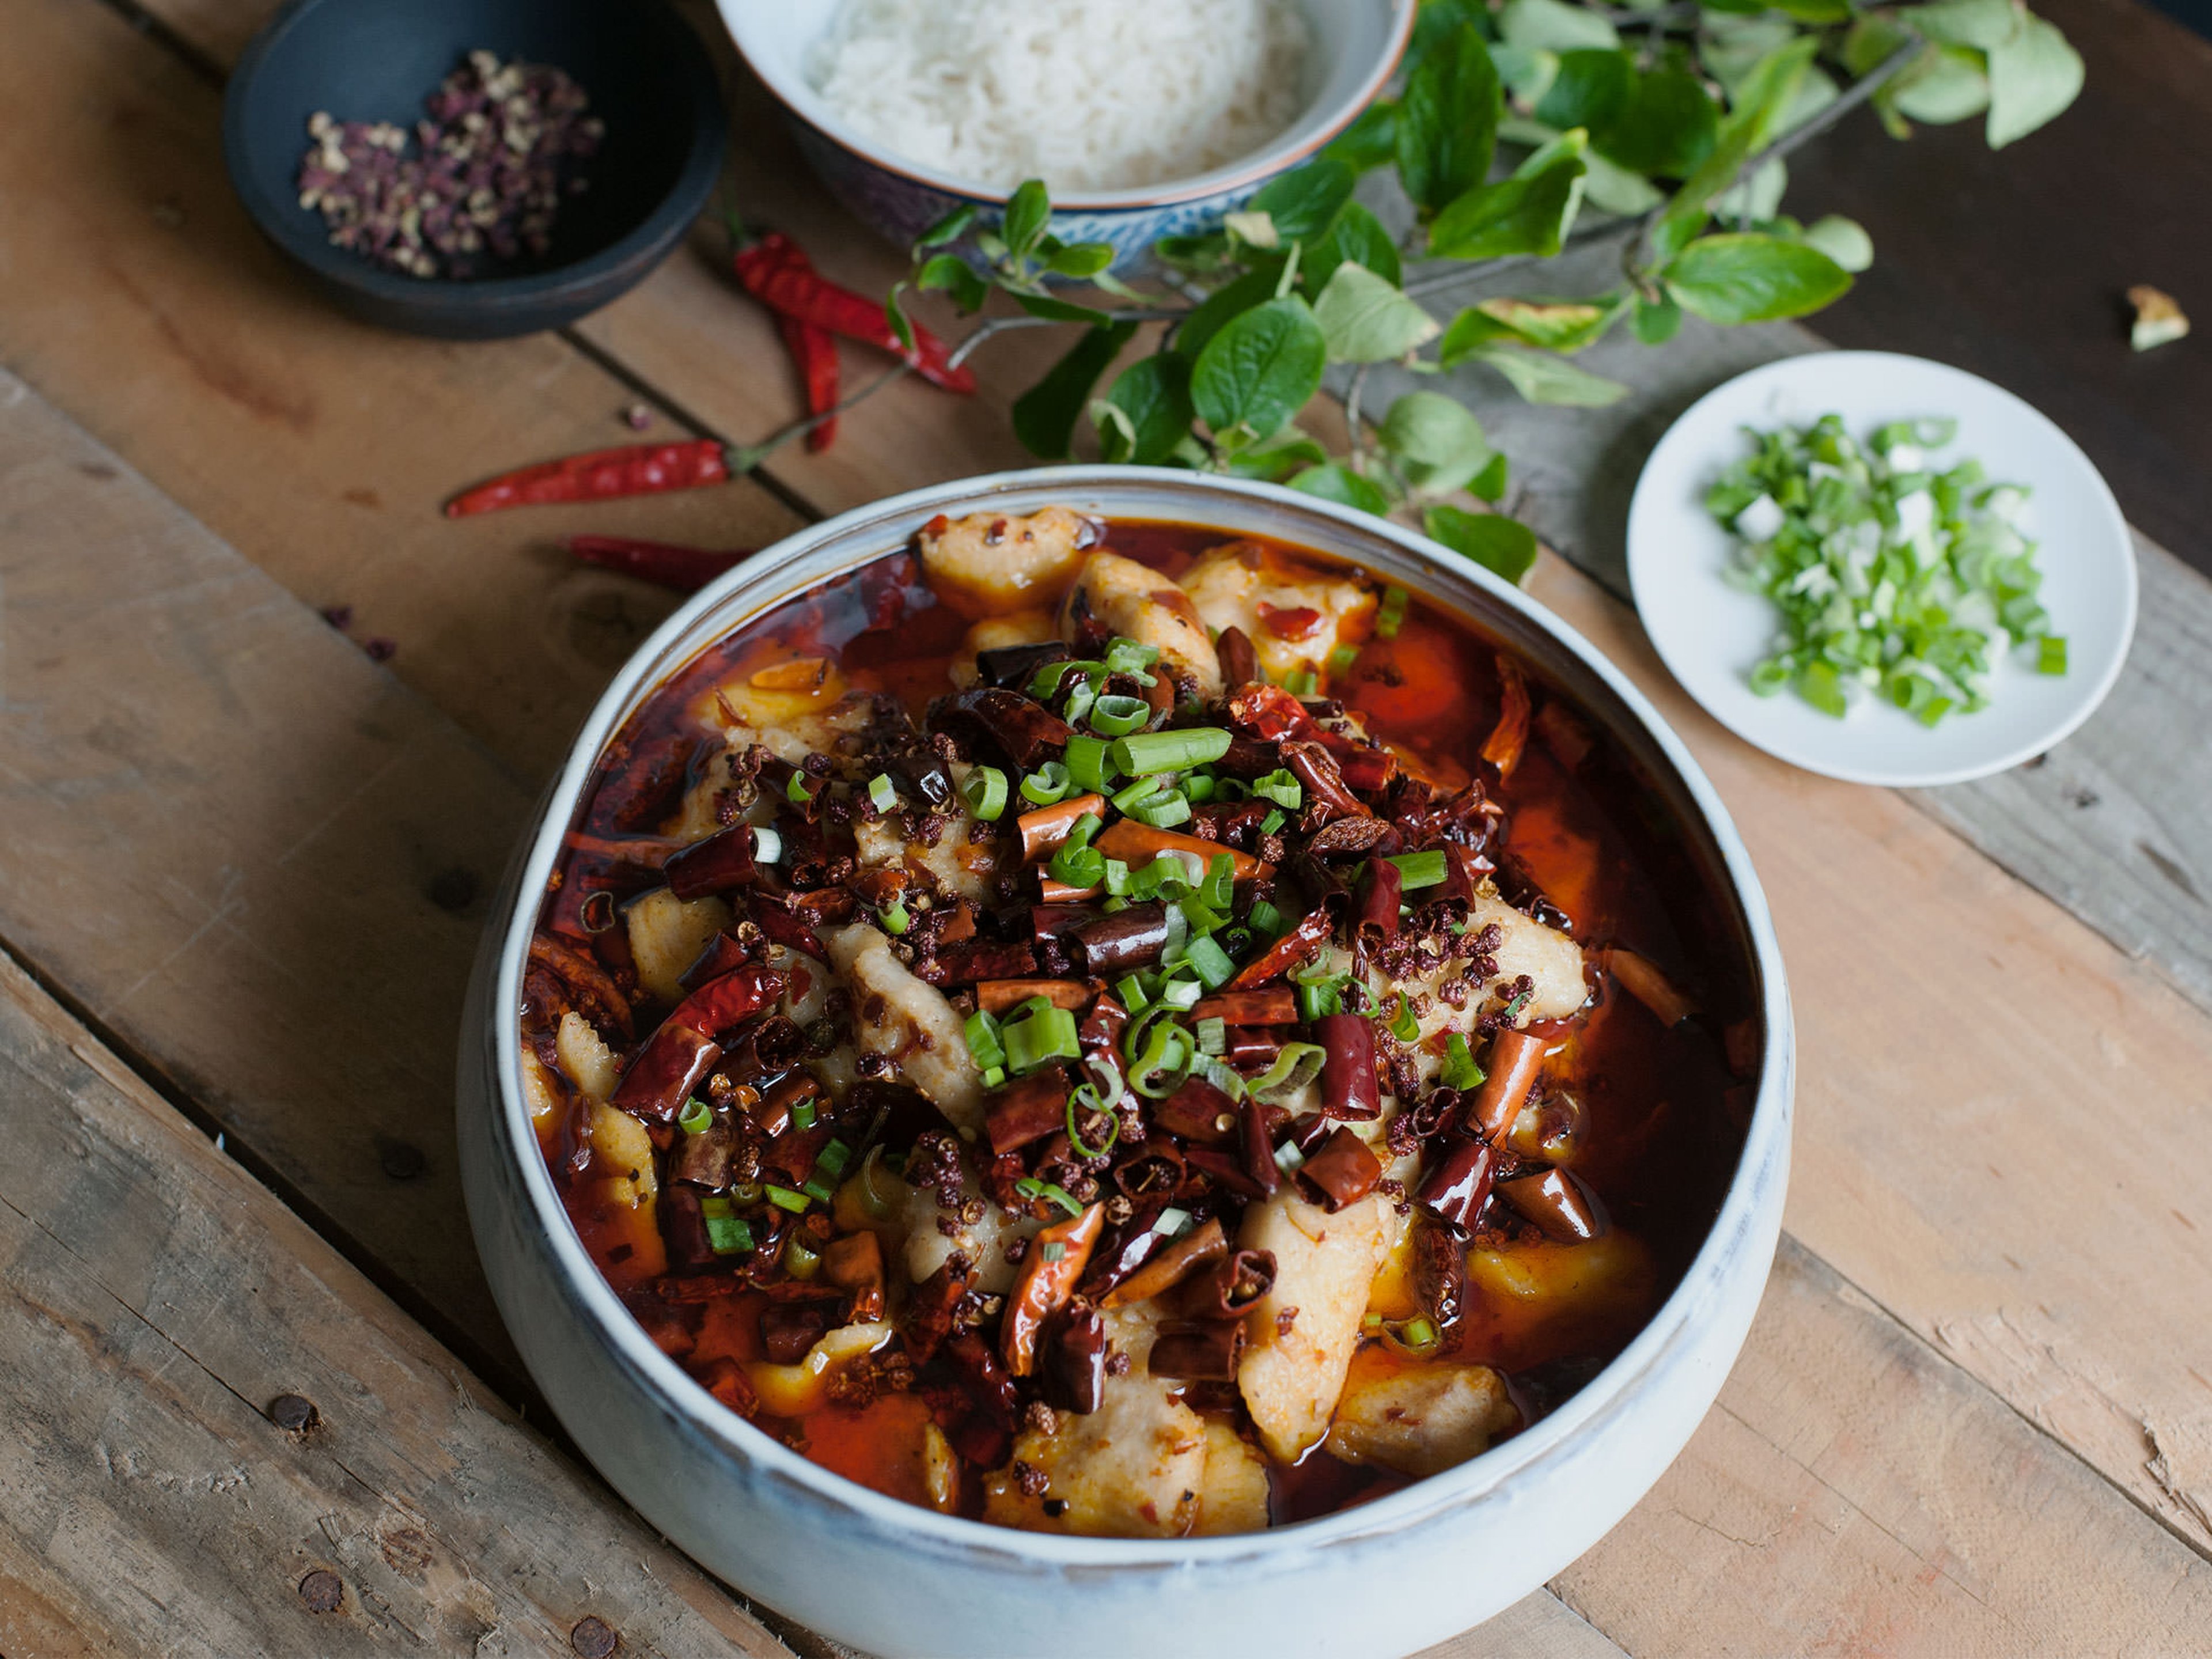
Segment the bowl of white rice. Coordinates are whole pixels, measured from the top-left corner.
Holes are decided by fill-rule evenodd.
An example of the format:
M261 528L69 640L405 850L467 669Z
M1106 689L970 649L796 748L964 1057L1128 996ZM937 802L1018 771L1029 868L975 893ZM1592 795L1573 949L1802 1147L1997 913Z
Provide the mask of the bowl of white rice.
M1126 258L1164 236L1206 228L1273 178L1316 155L1372 100L1395 67L1412 30L1418 0L717 0L726 27L754 71L784 105L808 161L846 206L887 237L904 244L963 203L999 208L1024 179L1043 179L1054 203L1054 232L1066 240L1108 241Z

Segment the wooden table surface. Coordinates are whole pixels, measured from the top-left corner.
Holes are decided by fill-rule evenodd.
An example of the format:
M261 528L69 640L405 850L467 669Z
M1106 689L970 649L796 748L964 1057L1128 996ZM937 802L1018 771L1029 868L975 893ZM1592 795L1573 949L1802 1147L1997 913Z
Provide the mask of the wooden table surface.
M261 19L265 0L5 0L0 67L0 1365L12 1426L0 1443L0 1655L822 1651L690 1566L537 1423L471 1248L453 1164L451 1080L460 994L492 883L578 718L670 599L563 560L553 538L581 528L744 546L897 489L1015 463L1003 405L1037 366L1024 341L985 356L986 395L966 404L906 384L848 416L839 444L728 488L611 507L443 522L435 506L455 485L521 461L629 439L622 411L642 402L659 430L755 439L791 416L797 397L772 328L726 284L705 237L625 300L565 334L463 347L370 332L327 312L249 230L219 167L220 75ZM1917 794L1849 787L1785 769L1721 732L1667 680L1619 592L1625 481L1674 410L1738 366L1820 343L1779 326L1619 357L1638 397L1595 418L1483 402L1551 544L1531 590L1613 655L1677 726L1735 814L1774 905L1800 1018L1799 1127L1785 1239L1749 1345L1690 1448L1626 1522L1543 1591L1436 1651L1453 1655L2212 1653L2212 586L2147 540L2136 653L2104 712L2044 761L1978 785ZM739 203L803 237L833 276L880 288L898 262L825 204L735 71ZM317 614L341 604L398 653L380 665ZM2001 157L2021 178L2065 154L2058 128ZM2148 370L2203 388L2205 356L2192 340ZM2047 361L2118 350L2100 318ZM1825 166L1879 150L1865 126L1832 137ZM2166 435L2202 454L2203 406ZM2173 501L2207 506L2201 465Z

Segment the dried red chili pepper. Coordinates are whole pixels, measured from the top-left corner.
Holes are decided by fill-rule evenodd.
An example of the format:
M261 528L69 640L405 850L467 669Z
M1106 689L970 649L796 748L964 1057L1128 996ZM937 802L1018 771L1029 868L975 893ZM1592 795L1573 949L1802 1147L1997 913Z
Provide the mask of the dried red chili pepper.
M672 443L640 445L588 452L535 465L490 478L451 499L443 508L446 516L455 519L520 506L616 499L722 483L734 476L727 447L720 440L699 439Z
M949 391L972 394L976 383L970 369L950 365L951 347L919 325L913 325L914 345L910 349L896 337L881 302L836 285L818 275L787 237L771 231L739 252L734 263L739 280L748 291L780 314L896 354L930 382Z
M802 378L810 414L823 417L835 410L840 397L840 368L833 335L823 326L778 313L779 332ZM733 259L733 270L747 292L763 299L771 274L783 269L813 281L820 281L805 253L787 238L772 233L740 248ZM830 417L809 430L805 442L810 451L824 451L834 440L836 422Z
M1001 1350L1008 1370L1016 1376L1031 1376L1036 1369L1039 1339L1044 1322L1066 1302L1083 1273L1103 1230L1103 1206L1094 1202L1077 1216L1043 1229L1032 1240L1012 1288L1007 1294L1001 1334Z
M679 592L694 592L750 556L753 550L716 550L624 538L594 535L576 535L566 539L567 550L580 561L637 577Z

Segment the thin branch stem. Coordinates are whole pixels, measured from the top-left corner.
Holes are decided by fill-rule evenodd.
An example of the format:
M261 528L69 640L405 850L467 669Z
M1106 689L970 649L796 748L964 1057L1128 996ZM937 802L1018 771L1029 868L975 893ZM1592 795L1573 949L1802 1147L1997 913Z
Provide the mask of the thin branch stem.
M1345 409L1352 462L1355 471L1364 473L1366 451L1361 402L1370 365L1363 362L1357 368L1350 380L1345 401Z

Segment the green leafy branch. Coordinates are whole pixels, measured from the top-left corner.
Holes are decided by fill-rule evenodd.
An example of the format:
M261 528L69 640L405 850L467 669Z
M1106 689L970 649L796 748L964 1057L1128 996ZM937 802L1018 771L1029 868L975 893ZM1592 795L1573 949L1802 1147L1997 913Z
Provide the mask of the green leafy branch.
M1015 311L981 321L957 356L1009 330L1061 325L1083 331L1057 363L1012 405L1015 434L1039 457L1066 458L1086 416L1105 459L1265 478L1376 514L1415 516L1431 535L1515 580L1534 562L1534 536L1507 515L1454 504L1505 501L1510 468L1463 403L1437 390L1407 392L1371 422L1362 407L1369 370L1389 363L1421 374L1480 365L1530 402L1597 407L1627 391L1571 360L1623 325L1648 346L1673 339L1686 313L1724 326L1805 316L1838 299L1874 255L1865 231L1838 215L1804 222L1782 212L1790 154L1863 105L1899 138L1912 125L1984 118L1990 145L2008 144L2059 114L2081 88L2081 63L2055 27L2012 0L1958 0L1863 10L1846 0L1703 0L1620 6L1552 0L1424 0L1395 94L1371 105L1318 158L1272 181L1215 228L1156 243L1154 292L1116 278L1109 246L1060 240L1042 184L1024 184L994 225L965 206L925 234L887 311L903 335L903 291L941 292L973 315L1002 295ZM1596 295L1482 297L1442 322L1419 301L1605 240L1620 244L1620 282ZM1295 422L1333 366L1348 369L1346 453L1335 457ZM1165 325L1144 356L1121 362L1146 324ZM1369 173L1395 183L1358 198ZM1408 223L1395 235L1371 201Z

